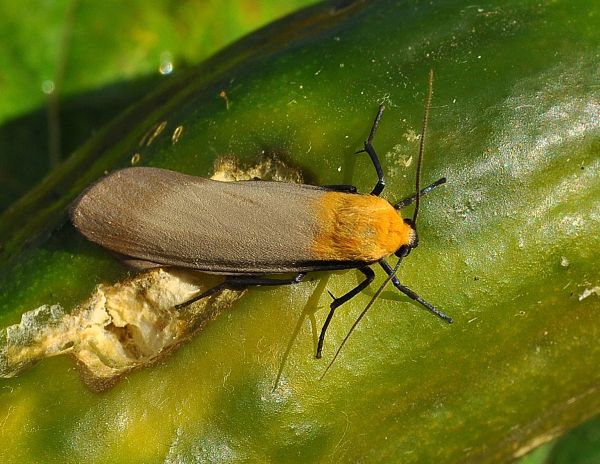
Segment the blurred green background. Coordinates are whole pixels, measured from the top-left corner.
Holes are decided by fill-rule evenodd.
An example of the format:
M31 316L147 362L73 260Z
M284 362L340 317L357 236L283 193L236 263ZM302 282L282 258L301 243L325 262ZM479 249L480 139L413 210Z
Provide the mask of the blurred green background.
M156 1L100 2L66 1L42 2L0 0L0 44L0 210L8 206L106 123L123 110L184 69L203 60L232 41L270 21L314 1L261 2L244 0L200 1ZM596 419L579 427L553 443L546 444L522 459L522 463L600 463L600 420ZM5 412L0 410L0 426Z
M0 5L0 170L0 211L25 192L53 166L71 153L105 123L148 93L171 75L201 61L245 34L292 11L315 2L306 0L271 2L228 0L140 1L97 1L59 0L47 2L1 0Z

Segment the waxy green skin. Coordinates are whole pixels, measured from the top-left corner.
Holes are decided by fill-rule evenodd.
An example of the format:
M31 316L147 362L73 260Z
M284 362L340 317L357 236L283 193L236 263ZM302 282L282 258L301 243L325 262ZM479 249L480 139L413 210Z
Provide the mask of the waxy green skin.
M66 357L45 361L16 379L0 381L0 408L8 413L2 429L2 461L51 459L75 462L117 462L213 459L220 461L323 462L497 462L514 457L600 412L599 370L600 298L596 293L580 300L585 291L600 285L600 112L597 99L598 2L443 2L357 2L337 11L330 4L321 5L260 31L162 87L100 132L0 219L0 322L3 327L18 321L21 313L45 303L59 303L68 308L85 298L98 282L115 282L127 271L102 250L88 243L66 221L66 207L84 187L107 171L125 166L136 152L142 163L207 176L216 157L226 154L251 162L261 150L282 154L316 184L352 183L367 192L375 180L367 158L353 156L366 136L379 101L389 102L375 142L388 179L384 196L393 201L413 193L414 165L417 143L411 135L419 131L428 70L434 67L436 79L423 181L446 175L448 183L423 200L419 244L401 268L401 280L455 318L455 324L447 326L389 288L384 292L323 381L317 379L372 291L340 310L330 328L322 361L316 361L310 323L303 323L276 390L270 391L289 339L305 305L314 312L319 328L329 301L325 288L337 295L353 286L361 276L353 271L283 289L253 289L230 313L222 315L186 346L154 368L132 374L113 389L98 396L86 390ZM146 132L166 120L166 130L148 146L138 144ZM170 136L180 124L185 129L175 145ZM225 90L229 105L218 93Z

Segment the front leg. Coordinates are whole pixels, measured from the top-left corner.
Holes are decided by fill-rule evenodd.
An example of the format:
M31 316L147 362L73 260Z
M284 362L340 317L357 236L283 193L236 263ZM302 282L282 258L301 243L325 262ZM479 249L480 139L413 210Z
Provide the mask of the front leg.
M382 103L375 118L368 138L364 143L364 149L356 152L356 154L365 152L369 155L374 166L378 177L378 181L372 190L370 195L379 196L385 187L385 181L383 171L380 162L373 146L372 141L378 128L381 117L385 108L385 107Z
M389 277L391 275L391 281L398 290L407 296L420 304L433 314L448 323L452 323L453 319L449 316L441 311L418 295L417 293L400 283L399 279L394 275L391 267L385 260L381 260L379 263Z

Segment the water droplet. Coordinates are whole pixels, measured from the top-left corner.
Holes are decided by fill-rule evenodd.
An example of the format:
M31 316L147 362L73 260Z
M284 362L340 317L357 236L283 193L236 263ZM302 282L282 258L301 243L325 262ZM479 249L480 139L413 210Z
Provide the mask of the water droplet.
M53 93L55 90L55 84L53 80L46 80L42 82L41 88L43 92L44 93L48 95Z
M160 56L160 61L159 70L160 74L165 75L171 74L174 69L174 65L172 60L172 56L170 52L163 52Z
M160 74L165 75L171 74L173 70L173 63L170 61L162 61L159 67L159 70Z

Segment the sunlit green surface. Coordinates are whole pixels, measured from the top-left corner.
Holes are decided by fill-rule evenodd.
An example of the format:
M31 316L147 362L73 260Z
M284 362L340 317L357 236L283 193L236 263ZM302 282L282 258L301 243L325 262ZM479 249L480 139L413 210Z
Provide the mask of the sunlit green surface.
M80 238L64 220L64 208L83 187L107 169L128 165L136 152L144 165L161 166L199 175L209 175L215 157L226 154L252 162L262 150L281 154L317 184L354 183L364 192L373 187L374 173L366 158L353 156L366 136L379 101L389 103L375 143L389 179L385 194L391 201L412 194L417 141L428 70L435 68L436 80L424 176L425 181L447 175L449 184L424 199L420 227L421 244L400 272L403 281L456 319L449 327L389 289L361 325L324 381L317 378L371 293L366 292L335 317L321 361L315 360L311 325L305 321L287 361L279 388L270 392L289 339L318 280L287 289L257 289L161 365L131 375L114 389L99 395L86 391L68 359L47 360L17 379L0 381L0 408L4 409L2 461L137 462L209 461L310 462L496 462L518 456L599 412L599 294L582 295L600 285L600 170L597 90L598 2L504 2L499 6L452 1L439 6L381 1L336 11L329 5L292 19L240 44L151 96L88 143L47 182L0 218L3 270L0 286L1 326L17 322L22 312L45 303L76 304L100 281L115 281L125 270ZM360 275L352 271L332 276L326 286L336 295L353 286ZM149 147L138 145L145 133L164 120L168 125ZM319 328L330 298L324 292L315 315ZM180 124L185 129L175 145L170 136Z

